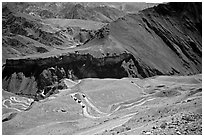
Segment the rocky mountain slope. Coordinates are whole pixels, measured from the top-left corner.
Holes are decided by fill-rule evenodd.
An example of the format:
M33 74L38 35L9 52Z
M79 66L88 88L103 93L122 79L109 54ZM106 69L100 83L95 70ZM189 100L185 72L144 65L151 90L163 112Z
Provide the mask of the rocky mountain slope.
M35 3L9 3L9 5L16 9L19 12L27 14L34 16L43 18L44 19L49 18L53 18L72 19L80 19L96 21L105 22L110 22L116 19L121 16L125 15L125 12L116 8L113 8L109 6L103 7L100 4L95 6L88 6L87 4L83 3L72 2L64 3L47 2L43 3L39 3L33 2Z
M138 14L130 14L111 23L110 26L110 35L123 45L125 49L133 54L136 59L140 61L138 66L142 66L142 70L146 76L150 76L152 74L148 72L148 68L152 68L158 72L157 74L180 74L184 75L189 74L201 73L201 60L202 54L201 25L202 21L201 16L201 7L200 3L170 3L166 4L160 5L154 8L147 9L142 11Z
M3 62L10 57L18 57L32 54L48 52L53 50L74 47L83 43L92 36L92 31L99 29L105 24L98 22L91 21L75 20L63 20L60 24L56 25L52 19L48 20L44 20L39 17L34 16L23 13L17 11L12 4L6 2L3 6L2 12L3 11L2 19L3 31L2 30L3 38L2 36L3 46L2 48L3 52ZM89 24L86 28L85 24Z
M121 11L114 8L108 7L109 6L103 7L99 7L93 8L85 7L80 4L76 4L72 9L70 9L69 13L65 15L65 18L70 19L79 19L90 20L102 22L110 22L124 15L126 14Z
M56 46L60 47L61 46L69 46L74 44L73 40L69 40L69 37L59 29L55 27L50 26L49 24L45 24L40 18L35 17L25 14L17 12L8 4L4 5L3 6L2 12L3 10L2 19L2 24L3 28L2 32L3 50L3 62L5 62L5 59L9 57L23 56L30 54L38 53L42 53L50 51Z
M27 3L21 2L17 2L19 3L10 3L10 5L18 11L22 13L30 14L31 15L40 17L44 19L49 18L60 18L65 19L63 18L72 19L83 19L96 21L109 22L115 20L119 17L131 12L135 13L143 9L151 7L156 5L158 5L153 3L135 2L116 2L118 3L112 2L107 3L105 2L39 2L25 2Z
M3 37L8 37L6 33L11 33L15 35L26 36L37 41L42 43L47 46L55 48L55 50L41 54L15 58L7 59L6 63L3 67L3 89L19 94L30 96L34 98L44 91L50 94L50 92L54 93L59 86L60 80L65 77L75 80L89 77L108 78L138 77L143 78L158 75L187 75L201 73L201 62L202 50L201 39L202 35L200 30L202 25L201 3L170 3L161 5L141 11L137 14L129 14L114 21L108 24L99 24L82 26L82 24L91 23L89 21L73 26L67 26L69 20L62 21L57 19L41 20L49 27L59 29L47 32L44 28L34 26L27 21L22 24L18 24L17 30L8 29L16 25L16 21L4 19L3 26L6 30ZM3 10L5 18L13 17L18 19L19 13L12 14L6 9ZM68 40L67 37L75 38L79 40L79 45L73 49L68 46L77 45L76 41ZM56 50L56 48L61 46L68 47L61 50ZM97 29L87 29L95 25ZM70 34L67 30L75 28ZM22 22L22 17L20 17L20 23ZM62 31L66 28L66 32ZM80 28L77 32L76 28ZM80 21L75 20L75 23Z

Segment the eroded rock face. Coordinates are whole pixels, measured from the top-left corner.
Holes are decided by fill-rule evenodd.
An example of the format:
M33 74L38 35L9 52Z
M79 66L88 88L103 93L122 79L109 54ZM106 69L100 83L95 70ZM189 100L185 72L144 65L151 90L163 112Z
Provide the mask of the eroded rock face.
M96 30L92 30L76 27L69 27L66 29L70 32L68 33L73 36L73 38L75 41L76 42L80 43L80 46L85 44L90 41L97 38L97 39L101 39L105 38L109 36L109 24L105 25L102 27Z
M26 95L27 94L33 97L36 97L37 93L45 90L45 94L51 90L55 91L53 90L60 88L62 78L68 78L74 80L85 78L93 77L102 78L121 78L129 76L127 72L129 69L124 70L124 64L122 65L123 61L127 60L132 60L132 55L125 53L115 56L110 56L102 58L95 58L89 54L82 55L75 53L70 53L65 55L46 58L28 59L13 59L8 60L3 70L3 88L10 92L13 92L18 94L22 94ZM132 65L133 67L137 67L133 64ZM24 86L29 85L31 86ZM31 90L31 92L28 91Z
M20 72L16 73L16 72L14 73L8 77L4 77L2 81L3 89L7 89L8 91L16 94L34 98L37 91L38 90L37 83L34 76L27 77L23 74L25 73Z

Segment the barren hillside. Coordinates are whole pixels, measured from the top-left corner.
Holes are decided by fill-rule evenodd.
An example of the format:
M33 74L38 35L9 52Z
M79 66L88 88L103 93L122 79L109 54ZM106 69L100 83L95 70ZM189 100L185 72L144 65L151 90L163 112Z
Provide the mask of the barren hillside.
M202 3L197 2L193 3L172 3L147 5L142 2L138 12L138 5L134 3L73 3L2 3L2 84L3 134L127 134L202 134L202 28Z

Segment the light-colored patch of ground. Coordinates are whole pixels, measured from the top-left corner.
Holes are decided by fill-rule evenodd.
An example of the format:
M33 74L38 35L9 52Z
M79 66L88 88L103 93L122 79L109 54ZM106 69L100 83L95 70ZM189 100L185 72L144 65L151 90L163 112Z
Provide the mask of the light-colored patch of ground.
M107 24L105 23L104 23L93 21L84 20L76 19L58 19L55 18L51 19L45 19L44 21L47 23L49 23L57 25L59 27L78 27L82 29L91 30L97 30L101 28L105 25Z
M74 85L72 81L66 79L69 89L65 90L60 90L58 94L52 96L39 102L35 102L30 110L20 112L11 119L7 121L3 122L3 134L46 134L50 135L55 134L89 134L87 135L96 134L131 134L129 135L138 134L202 134L202 90L201 75L195 75L193 76L161 76L144 79L143 80L135 78L111 79L92 79L94 78L83 79ZM15 101L14 97L11 101Z

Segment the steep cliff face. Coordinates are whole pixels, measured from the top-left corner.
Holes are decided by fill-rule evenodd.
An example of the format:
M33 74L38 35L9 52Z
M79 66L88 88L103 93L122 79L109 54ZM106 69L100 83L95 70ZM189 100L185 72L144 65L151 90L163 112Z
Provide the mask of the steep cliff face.
M68 78L74 80L91 77L102 78L118 78L129 77L127 72L122 65L124 61L128 61L132 59L132 55L125 53L118 55L101 58L96 58L90 54L68 53L63 55L51 56L46 58L20 59L11 59L7 60L6 64L3 69L3 88L8 91L22 95L26 95L30 97L37 98L39 93L42 93L43 89L45 94L52 92L54 92L59 88L63 88L63 84L61 83L61 79ZM124 65L127 67L129 65Z

